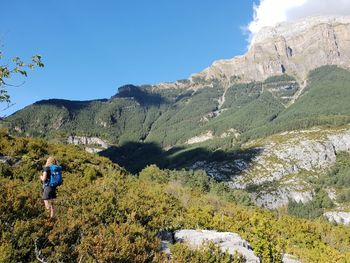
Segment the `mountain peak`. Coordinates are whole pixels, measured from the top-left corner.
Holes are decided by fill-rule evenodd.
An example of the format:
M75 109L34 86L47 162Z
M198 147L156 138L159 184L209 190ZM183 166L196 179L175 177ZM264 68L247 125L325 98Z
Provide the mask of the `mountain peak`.
M294 21L282 22L273 27L269 26L262 28L253 39L252 44L255 44L266 41L269 39L277 37L282 36L287 39L304 33L310 30L315 26L322 24L325 24L330 26L334 26L338 24L350 24L350 16L311 16L306 18Z
M276 27L265 27L256 36L248 51L245 55L235 57L231 59L215 61L211 66L199 73L191 75L190 80L200 77L205 79L222 78L232 79L233 77L241 82L262 81L272 76L287 74L293 76L300 82L305 81L310 71L324 65L336 65L345 68L350 68L350 16L337 17L335 16L316 16L293 22L286 22L278 24Z

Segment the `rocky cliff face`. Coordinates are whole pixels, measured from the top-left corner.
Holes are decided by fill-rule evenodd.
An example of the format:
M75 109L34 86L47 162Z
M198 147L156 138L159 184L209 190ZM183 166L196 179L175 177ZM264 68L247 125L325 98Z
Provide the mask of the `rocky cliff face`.
M253 196L258 204L271 208L276 208L283 205L288 204L289 200L305 202L311 200L313 196L313 190L311 185L307 183L307 178L324 171L336 162L336 156L339 152L346 151L350 151L350 130L346 129L341 131L332 131L313 129L313 130L283 133L275 136L270 143L263 145L261 155L255 158L248 169L241 175L233 180L232 187L246 188L252 185L259 186ZM328 189L330 193L333 189Z
M323 173L336 162L336 157L339 152L350 152L350 129L348 125L346 128L331 130L317 128L308 130L286 132L274 135L270 137L247 143L244 147L248 149L254 149L258 154L248 162L243 159L236 159L231 162L227 161L223 162L198 162L189 167L192 169L204 169L210 176L221 180L225 180L230 187L241 189L248 189L251 193L253 198L258 205L273 209L288 204L289 200L293 200L299 202L307 202L313 198L314 192L313 186L309 184L308 179ZM334 189L326 189L331 199Z
M279 75L285 73L296 77L300 83L305 80L309 72L314 69L323 65L337 65L348 69L350 65L350 17L312 17L300 21L289 23L282 23L274 27L266 27L256 36L248 51L245 55L226 60L220 60L216 61L209 67L200 73L192 75L191 80L197 77L201 77L206 79L219 78L234 79L242 81L261 81L271 76Z
M335 163L337 153L343 151L350 151L350 130L345 131L330 135L325 131L321 131L318 129L294 132L287 132L277 135L286 141L277 143L273 141L261 147L261 154L254 159L247 173L252 174L259 174L259 178L254 178L254 182L249 182L246 176L243 176L245 181L244 185L251 183L258 184L269 181L279 180L286 175L291 174L296 174L304 170L310 172L326 168Z
M67 140L68 143L78 145L84 145L89 146L93 145L98 147L85 147L85 150L88 152L92 153L96 153L108 148L109 144L105 141L97 137L76 136L69 136Z

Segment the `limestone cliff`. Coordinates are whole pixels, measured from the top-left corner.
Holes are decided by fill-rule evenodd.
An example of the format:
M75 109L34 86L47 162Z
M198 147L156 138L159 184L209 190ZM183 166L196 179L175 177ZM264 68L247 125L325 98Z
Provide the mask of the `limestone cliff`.
M337 65L346 68L350 68L350 17L336 17L328 16L326 17L312 17L302 20L294 22L285 22L280 24L275 27L267 27L262 29L255 38L248 51L245 55L236 57L231 59L215 61L212 65L200 73L192 75L191 80L200 77L207 79L220 78L237 79L241 81L257 81L264 80L269 77L286 73L295 77L301 82L305 80L309 72L314 69L323 65Z
M108 148L109 144L105 141L97 137L76 136L69 136L67 140L68 143L77 145L96 146L94 147L85 147L85 150L88 152L92 153L96 153Z

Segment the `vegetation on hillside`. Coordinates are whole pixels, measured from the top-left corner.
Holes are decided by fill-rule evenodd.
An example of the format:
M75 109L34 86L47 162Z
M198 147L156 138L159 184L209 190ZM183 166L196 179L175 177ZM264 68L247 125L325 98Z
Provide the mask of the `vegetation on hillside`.
M211 229L236 232L250 242L256 254L265 262L281 262L281 253L285 252L296 255L304 262L345 262L350 255L350 228L343 226L335 226L322 220L310 220L291 217L282 212L274 213L252 206L243 193L230 190L222 184L212 181L202 172L194 172L162 170L155 166L150 166L141 171L138 176L131 175L107 159L87 153L74 146L48 144L45 140L13 137L1 130L0 142L0 262L35 262L38 257L50 262L164 262L165 258L159 249L160 242L156 235L160 230L193 229ZM55 155L64 169L64 184L58 189L57 208L57 219L50 221L40 198L41 185L38 178L47 155ZM190 252L186 246L178 245L173 248L174 262L193 262L197 259L220 258L225 262L225 254L210 246L200 252Z
M300 98L292 105L278 114L272 122L248 131L244 136L245 140L252 138L263 137L274 133L291 130L303 129L315 126L326 125L336 126L346 124L350 122L350 104L348 103L350 96L350 75L349 71L333 66L324 66L312 71L309 76L308 84Z
M321 187L326 188L332 187L332 188L336 189L336 202L340 203L344 206L348 206L350 209L350 161L349 163L350 157L350 153L346 152L342 152L337 154L337 160L334 166L332 166L329 172L325 176L321 177L319 183Z

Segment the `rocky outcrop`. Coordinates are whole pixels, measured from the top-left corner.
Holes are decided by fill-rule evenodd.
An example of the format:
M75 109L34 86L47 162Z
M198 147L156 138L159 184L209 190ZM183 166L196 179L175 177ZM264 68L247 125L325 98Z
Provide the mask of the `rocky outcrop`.
M207 133L199 135L200 136L196 136L189 139L186 143L187 144L193 144L203 142L209 140L213 138L213 134L212 131L208 131Z
M97 137L76 136L75 136L69 136L67 140L68 143L78 145L96 145L100 147L101 148L93 147L86 147L86 151L93 153L95 153L107 148L109 146L107 142Z
M337 152L342 151L350 151L350 131L340 134L330 135L329 134L328 138L330 142L333 146L335 151Z
M198 161L194 163L187 168L190 170L204 170L207 174L209 177L214 178L219 181L227 181L231 179L232 179L233 175L239 173L243 172L244 170L248 168L248 166L247 162L241 159L235 159L237 160L229 161L218 162L202 161ZM243 187L239 187L235 186L234 188L245 188Z
M343 151L350 151L350 129L345 131L333 134L322 134L317 130L310 130L309 136L303 137L306 131L301 131L294 137L281 144L271 144L266 147L264 152L257 158L253 164L251 169L246 172L249 174L259 174L259 176L253 176L253 184L257 185L280 180L292 174L298 175L298 173L305 172L309 174L317 171L321 171L335 163L337 153ZM278 188L271 191L263 189L255 195L257 203L273 209L288 203L289 199L299 202L306 202L312 199L312 191L307 183L299 178L292 178L279 184ZM235 183L241 186L246 186L248 182L243 183L242 176ZM316 133L320 133L318 138L311 139Z
M288 204L289 200L305 203L313 198L314 193L312 187L308 182L307 177L324 171L336 162L336 154L342 151L350 151L350 128L346 128L342 130L321 130L316 128L310 130L286 132L269 137L260 141L248 143L245 147L255 149L256 155L249 160L243 159L238 159L230 161L218 162L198 161L188 168L195 170L200 169L205 170L209 176L225 182L232 188L245 189L250 191L253 198L258 205L273 209ZM329 197L334 200L334 191L329 190Z
M246 262L255 263L261 262L260 260L254 253L251 247L247 241L241 238L238 234L229 232L219 232L212 230L188 230L183 230L175 231L174 236L174 242L181 242L187 244L194 249L198 249L207 242L212 242L216 245L220 247L222 251L227 251L229 254L233 255L237 252L246 258ZM167 240L169 243L169 238Z
M332 211L324 213L324 216L330 221L337 222L335 223L349 225L350 223L350 212L343 212L335 211Z
M307 76L310 71L323 65L336 65L347 68L350 66L350 17L339 17L327 16L325 17L312 17L295 22L285 22L280 24L275 27L267 27L262 29L257 35L248 51L245 55L225 60L216 61L209 67L200 73L192 75L191 80L200 77L206 79L225 77L230 80L233 77L242 81L262 81L269 77L286 73L295 77L301 82L306 80Z
M216 245L223 251L227 251L229 254L234 255L238 253L245 258L244 262L257 263L261 260L254 253L249 243L245 240L241 238L238 234L230 232L220 232L213 230L185 230L179 230L174 232L162 231L156 236L161 239L161 251L167 255L169 260L171 259L171 251L170 246L175 243L179 242L184 243L188 245L194 249L198 249L207 242L212 242ZM300 263L297 257L286 253L282 255L282 263Z
M240 135L240 134L236 129L232 128L229 129L221 134L220 137L221 138L225 138L233 135L235 139L236 138L237 139Z
M299 263L302 262L298 260L298 258L290 254L283 254L282 261L284 263Z
M275 209L280 207L289 203L290 200L305 203L313 199L313 192L309 190L305 190L302 186L294 185L291 186L285 185L280 186L280 187L272 189L265 189L263 188L256 192L252 192L252 197L257 205L271 209Z
M262 154L255 158L248 169L241 175L237 177L230 183L231 187L244 188L252 185L264 187L257 187L258 191L252 194L257 204L270 208L276 208L286 204L291 200L305 202L312 200L313 192L308 183L303 179L298 177L298 174L303 173L311 174L314 172L321 171L335 163L337 152L350 150L350 130L336 134L328 135L323 135L323 138L312 139L312 137L320 131L315 130L313 135L311 130L309 136L303 137L302 132L296 134L285 142L277 144L273 142L263 147ZM292 178L284 180L287 176ZM267 185L268 181L272 185Z
M295 138L281 144L272 143L263 147L260 155L253 159L249 169L243 174L235 179L237 188L245 188L247 185L252 184L258 185L263 183L277 181L289 174L296 174L302 171L313 171L327 167L336 162L336 153L334 145L329 141L324 141L300 140L300 138ZM247 180L247 178L251 178L252 180Z

